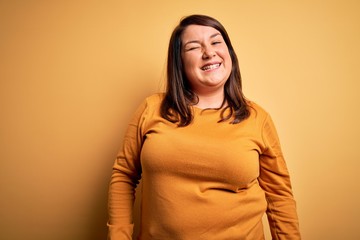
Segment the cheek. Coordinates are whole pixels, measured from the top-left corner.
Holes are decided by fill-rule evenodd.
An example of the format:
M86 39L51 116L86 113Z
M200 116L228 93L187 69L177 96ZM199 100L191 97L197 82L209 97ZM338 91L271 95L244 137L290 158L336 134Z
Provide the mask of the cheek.
M225 51L223 57L224 55L224 59L226 63L226 67L231 69L232 67L232 60L229 52L227 51Z
M227 61L231 63L231 57L229 52L228 49L223 49L222 54L222 55Z
M233 63L232 65L232 60L229 54L228 59L228 63L230 67L231 70Z
M190 57L184 57L183 60L184 69L186 73L190 73L194 71L196 67L196 61L194 61L194 59Z

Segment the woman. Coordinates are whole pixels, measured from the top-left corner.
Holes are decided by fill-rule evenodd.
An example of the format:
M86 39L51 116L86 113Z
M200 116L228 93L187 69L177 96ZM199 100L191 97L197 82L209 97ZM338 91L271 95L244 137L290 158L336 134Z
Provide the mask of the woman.
M207 240L244 239L257 240L264 239L262 216L266 211L273 239L300 239L296 207L291 188L289 174L281 150L275 127L269 115L258 105L245 99L242 92L240 72L237 58L225 29L216 19L202 15L192 15L183 19L173 32L169 44L167 70L167 88L165 94L156 94L148 97L138 109L129 125L122 148L114 164L109 194L109 238L114 240L131 239L133 228L132 211L135 188L142 177L141 223L139 240L157 239L176 240Z

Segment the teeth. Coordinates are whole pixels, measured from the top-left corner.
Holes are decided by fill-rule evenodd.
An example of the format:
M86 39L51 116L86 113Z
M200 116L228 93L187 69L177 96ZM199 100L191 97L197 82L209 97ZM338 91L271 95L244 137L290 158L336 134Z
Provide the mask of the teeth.
M211 70L219 67L220 65L220 63L216 64L210 65L208 65L202 68L202 70L207 71L207 70Z

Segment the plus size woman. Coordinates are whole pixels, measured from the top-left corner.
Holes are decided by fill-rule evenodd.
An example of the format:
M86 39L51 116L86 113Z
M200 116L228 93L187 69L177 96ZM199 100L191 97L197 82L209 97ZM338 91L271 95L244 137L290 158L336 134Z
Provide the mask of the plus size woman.
M115 161L109 191L109 240L131 240L133 233L133 219L132 212L135 195L135 188L141 179L141 207L140 231L138 239L143 240L259 240L264 239L262 217L266 212L273 239L290 240L300 239L296 206L291 187L290 178L282 152L274 124L269 114L260 106L244 97L241 85L241 80L237 57L224 27L214 18L202 15L192 15L182 19L173 32L169 43L167 69L167 87L165 92L152 95L145 99L135 113L128 127L123 144Z

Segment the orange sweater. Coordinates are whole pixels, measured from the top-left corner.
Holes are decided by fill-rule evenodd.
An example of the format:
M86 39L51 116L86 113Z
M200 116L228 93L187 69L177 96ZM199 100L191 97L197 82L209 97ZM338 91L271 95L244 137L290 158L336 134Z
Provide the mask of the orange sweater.
M159 113L159 109L163 95L156 94L147 98L138 109L129 125L122 148L114 164L109 193L109 237L113 240L127 240L132 238L133 225L132 214L135 187L142 177L141 223L139 240L207 240L244 239L257 240L264 239L262 220L263 213L267 213L273 239L300 239L295 202L293 198L288 171L281 150L275 127L269 115L260 107L252 102L251 117L238 124L218 123L220 110L203 110L193 107L194 119L190 126L180 127L162 118Z

